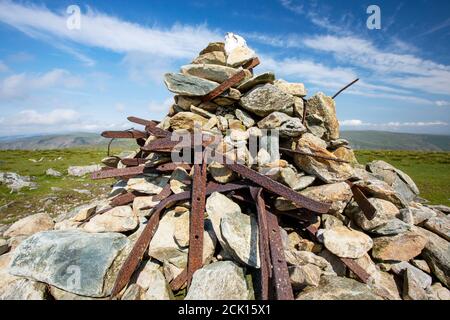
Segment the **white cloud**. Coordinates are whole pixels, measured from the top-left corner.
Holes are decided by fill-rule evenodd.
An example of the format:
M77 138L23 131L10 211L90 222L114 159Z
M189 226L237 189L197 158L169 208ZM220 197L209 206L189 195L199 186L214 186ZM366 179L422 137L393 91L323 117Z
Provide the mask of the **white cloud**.
M223 38L215 32L210 30L204 25L195 26L175 25L166 29L148 26L146 27L110 16L91 10L81 16L81 29L69 30L66 26L66 15L62 11L59 15L42 6L18 4L3 0L0 4L0 20L34 37L47 36L53 36L56 40L73 42L84 45L102 48L121 53L125 53L138 51L170 58L191 58L211 41Z
M435 101L435 104L438 106L443 107L450 106L450 101L438 100L439 101Z
M8 99L21 98L32 93L32 92L53 87L74 88L80 87L83 83L81 79L71 74L69 71L61 69L54 69L46 73L40 74L32 74L26 73L14 74L3 79L0 83L0 99Z
M347 120L339 121L340 125L345 126L358 126L363 125L363 121L361 120L355 119L351 119L353 120Z
M0 60L0 73L3 72L5 72L9 70L8 66L3 62Z
M450 66L441 64L409 54L400 54L392 52L385 52L379 49L370 41L360 38L352 36L347 36L343 37L337 36L328 35L324 36L316 36L305 39L304 43L307 47L326 52L333 53L338 61L352 64L377 73L379 78L385 82L409 89L415 89L430 93L443 94L450 95ZM383 79L379 76L383 74Z
M356 118L351 120L345 120L339 121L340 125L344 127L360 127L383 128L388 128L411 127L427 127L444 126L448 126L448 122L439 121L417 122L398 122L376 123L365 122Z
M79 121L80 115L77 111L70 109L55 109L47 113L40 113L35 110L24 110L15 115L8 120L8 125L15 126L42 125L61 125L75 123Z

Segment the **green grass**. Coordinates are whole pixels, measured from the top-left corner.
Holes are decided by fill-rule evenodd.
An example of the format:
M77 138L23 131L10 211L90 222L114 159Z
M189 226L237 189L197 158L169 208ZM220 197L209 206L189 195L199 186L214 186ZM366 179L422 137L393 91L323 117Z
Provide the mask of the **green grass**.
M5 185L0 185L0 207L12 202L8 208L0 210L0 224L9 224L25 216L44 210L54 216L66 212L76 206L91 201L96 198L104 196L109 190L114 180L102 180L94 181L90 179L89 175L80 178L67 176L67 168L72 165L86 165L99 163L102 158L106 156L106 148L78 148L74 149L42 150L38 151L19 150L15 151L0 151L0 172L15 172L21 175L32 176L38 185L37 190L29 190L23 189L18 193L11 193ZM364 164L373 160L384 160L405 172L415 181L421 192L421 196L434 204L450 205L450 152L384 151L360 151L354 151L360 163ZM48 177L44 173L49 167L63 173L63 177ZM73 189L85 189L90 191L91 195L85 195L74 192ZM52 203L44 201L47 197L57 197ZM50 187L59 187L62 191L52 192ZM43 161L35 163L28 159L43 159ZM116 154L122 150L116 149Z
M90 201L105 194L113 180L91 180L89 176L81 177L67 176L67 167L74 165L83 165L98 164L106 155L106 149L80 148L76 149L42 150L38 151L17 150L11 151L0 151L0 172L15 172L21 175L31 176L38 186L36 190L23 189L17 193L11 193L9 188L4 185L0 185L0 207L8 203L13 203L7 208L0 211L0 224L10 223L24 216L43 210L53 215L62 213L81 203ZM62 173L62 177L49 177L44 173L48 168L52 168ZM88 195L77 193L72 189L83 189L88 190L92 193ZM51 203L44 200L49 197L58 197ZM50 187L59 187L62 191L53 192ZM33 162L28 159L38 160L44 158L41 162Z
M430 204L442 204L450 206L450 152L428 152L406 151L382 151L360 150L355 152L358 161L362 164L375 160L383 160L408 174L414 180L420 191L420 196L430 201Z

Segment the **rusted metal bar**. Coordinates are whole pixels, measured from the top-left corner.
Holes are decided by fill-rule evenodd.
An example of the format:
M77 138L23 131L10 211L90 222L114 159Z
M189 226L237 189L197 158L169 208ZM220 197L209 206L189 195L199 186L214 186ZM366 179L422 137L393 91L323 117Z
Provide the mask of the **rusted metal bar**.
M303 98L302 97L303 103L303 112L302 119L302 123L304 126L306 122L307 108L307 100Z
M298 154L311 157L316 158L333 161L343 163L350 163L349 161L343 160L336 157L335 158L326 156L324 156L312 153L305 152L298 150L294 150L281 147L278 149L285 152Z
M157 166L155 169L160 172L169 172L173 171L178 168L182 168L186 170L187 171L191 170L192 166L190 164L184 163L175 163L171 162L169 163L165 163Z
M297 206L319 213L327 213L331 206L331 204L325 203L320 202L304 196L296 192L282 184L263 175L243 165L234 163L232 164L224 163L225 166L231 170L250 180L260 186L271 192L283 197L288 200L294 202Z
M359 78L356 79L341 89L334 95L333 94L332 99L334 99L341 93L348 88L354 84L358 81L359 81Z
M376 213L376 209L369 201L365 195L358 186L349 181L346 181L347 183L350 187L353 194L353 197L356 202L368 220L373 220L375 217Z
M202 98L202 102L207 102L219 96L224 92L241 81L245 78L245 71L241 70L223 82L209 93Z
M92 173L91 178L94 180L113 178L120 177L124 177L137 175L145 173L156 173L156 170L143 166L138 166L134 167L130 167L117 169L103 170L97 171Z
M189 246L187 270L188 268L187 277L188 286L189 288L194 272L202 267L203 255L204 220L204 215L206 203L207 165L207 164L204 158L202 164L194 164L194 171L192 191L190 219L189 232Z
M353 259L347 258L340 258L341 261L358 277L362 282L366 283L370 280L370 275Z
M141 149L148 152L171 152L175 147L179 147L179 148L191 146L192 148L194 141L194 137L192 133L188 139L185 135L180 135L176 138L171 135L167 137L157 139L148 143L148 144L142 147ZM203 141L202 145L205 147L212 142L213 138L212 137L202 136Z
M258 57L256 57L254 58L243 65L244 70L245 69L250 69L248 70L252 69L260 64L260 61Z
M170 183L167 183L163 188L159 194L155 195L152 197L152 201L160 201L170 196L172 193L170 185Z
M157 229L159 223L161 212L166 208L180 201L184 201L190 199L191 195L191 191L187 191L178 194L174 194L169 197L164 199L157 205L153 209L150 207L140 208L143 210L152 209L150 220L149 218L146 226L142 232L121 268L116 279L111 295L111 298L115 297L128 283L137 267L142 259L144 254L148 247ZM213 184L208 184L206 191L206 195L210 195L214 192L224 192L242 189L248 187L247 185L236 183L231 183L223 185Z
M146 126L152 123L155 123L150 120L147 120L140 118L132 116L127 117L127 119L131 122L142 125Z
M146 163L147 159L143 158L125 158L120 160L121 163L126 166L138 166Z
M119 206L125 205L131 203L136 197L136 195L132 193L126 193L115 197L115 198L110 201L110 205L114 207Z
M187 274L188 276L187 268L185 268L182 272L181 274L180 274L170 282L170 287L172 291L177 291L181 289L187 281Z
M172 201L171 196L165 200L161 201L154 209L151 216L142 232L128 256L121 268L119 272L111 293L111 298L115 297L127 284L141 261L146 250L158 227L161 213Z
M290 281L289 273L284 253L284 249L282 241L278 223L277 218L274 214L267 212L267 217L269 237L271 259L273 268L273 283L276 295L277 300L294 300L293 292L292 287Z
M253 199L256 203L258 222L259 247L260 263L261 291L261 300L269 300L269 288L270 278L272 277L271 273L272 267L270 259L269 234L268 229L266 206L264 199L262 195L262 188L250 187L250 192Z
M107 138L119 138L134 139L138 139L142 138L144 139L148 138L148 134L145 132L137 130L129 130L125 131L106 131L102 132L101 136Z

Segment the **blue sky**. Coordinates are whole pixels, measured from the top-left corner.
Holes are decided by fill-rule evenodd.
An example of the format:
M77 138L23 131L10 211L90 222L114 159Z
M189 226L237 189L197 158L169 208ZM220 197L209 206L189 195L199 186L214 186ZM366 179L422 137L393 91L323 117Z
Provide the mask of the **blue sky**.
M243 36L260 57L262 62L255 72L274 71L278 78L305 83L310 96L319 90L330 95L358 76L362 80L336 99L338 116L343 130L384 130L408 132L450 134L450 2L445 0L389 1L307 1L285 0L251 1L111 1L0 1L0 136L7 135L80 131L100 131L106 129L127 129L133 125L125 120L129 114L146 118L161 119L167 111L172 95L164 86L161 76L166 72L177 71L181 65L189 63L209 41L222 41L226 32L233 32ZM368 5L377 4L381 10L381 30L369 30L366 25ZM80 29L70 30L66 24L68 17L66 10L69 5L78 5L82 12Z

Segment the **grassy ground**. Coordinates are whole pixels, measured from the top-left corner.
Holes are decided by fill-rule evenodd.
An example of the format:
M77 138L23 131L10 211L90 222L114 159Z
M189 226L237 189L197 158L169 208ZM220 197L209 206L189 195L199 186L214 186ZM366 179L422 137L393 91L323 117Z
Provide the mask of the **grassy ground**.
M433 204L442 204L450 206L450 152L427 152L405 151L355 151L358 161L363 164L375 160L383 160L389 163L408 174L415 182L421 192L420 196L428 200Z
M67 167L74 165L82 165L97 164L106 154L106 149L90 148L47 150L37 151L0 151L0 172L15 172L21 175L32 176L38 187L35 191L23 189L20 193L11 193L6 186L0 184L0 224L9 224L20 218L37 212L44 211L54 215L65 212L78 205L103 196L110 190L110 186L114 180L104 180L94 181L90 179L89 175L80 178L67 176ZM385 160L411 176L421 191L421 196L434 204L441 204L450 205L450 153L440 152L377 151L355 151L358 161L364 164L373 160ZM50 167L64 174L62 178L45 176L45 172ZM92 194L86 195L77 193L72 189L80 189L89 190ZM50 187L59 187L61 191L53 192ZM40 162L33 162L28 159L41 160Z
M45 211L54 215L64 212L81 203L87 202L99 197L104 196L113 180L102 180L92 181L88 175L84 177L73 177L67 175L67 167L75 165L83 165L98 164L106 155L105 150L97 149L82 148L78 149L43 150L39 151L0 151L0 172L15 172L21 175L31 176L38 186L36 190L23 189L18 193L13 193L4 185L0 185L0 207L10 204L5 208L0 209L0 224L10 223L21 217L40 211ZM63 177L52 177L45 174L47 168L52 168L62 173ZM77 193L74 189L91 191L89 195ZM62 190L54 192L50 187L56 187ZM39 161L34 163L31 159Z

